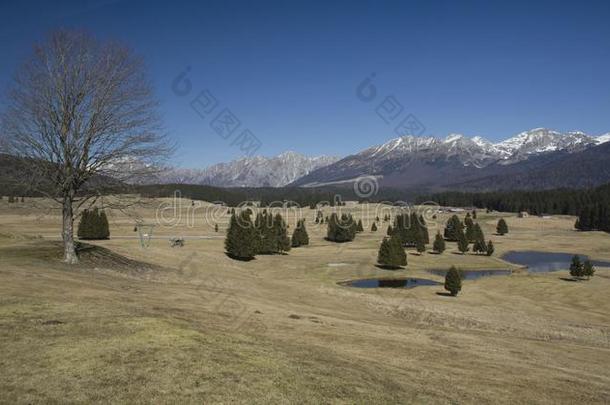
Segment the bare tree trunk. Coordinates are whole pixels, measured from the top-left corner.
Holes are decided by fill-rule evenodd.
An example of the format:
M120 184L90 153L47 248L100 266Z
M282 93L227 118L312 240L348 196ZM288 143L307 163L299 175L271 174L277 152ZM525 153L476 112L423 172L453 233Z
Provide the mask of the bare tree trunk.
M63 200L62 214L63 222L63 232L64 256L64 261L69 264L74 264L78 263L78 258L76 254L73 231L73 220L74 222L73 213L72 198L66 196Z

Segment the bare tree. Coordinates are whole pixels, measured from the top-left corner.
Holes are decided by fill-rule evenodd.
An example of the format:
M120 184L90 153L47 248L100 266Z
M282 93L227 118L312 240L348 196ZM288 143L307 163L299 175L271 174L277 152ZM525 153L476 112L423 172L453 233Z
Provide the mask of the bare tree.
M77 263L73 232L75 213L78 209L102 194L105 186L124 182L160 166L161 161L169 155L173 149L161 131L161 122L157 111L158 105L146 76L143 61L122 45L112 42L101 42L86 33L62 30L52 33L44 43L35 46L32 57L19 69L8 95L6 108L2 116L2 131L8 153L19 157L23 165L21 174L28 177L29 185L62 205L64 260L69 263Z

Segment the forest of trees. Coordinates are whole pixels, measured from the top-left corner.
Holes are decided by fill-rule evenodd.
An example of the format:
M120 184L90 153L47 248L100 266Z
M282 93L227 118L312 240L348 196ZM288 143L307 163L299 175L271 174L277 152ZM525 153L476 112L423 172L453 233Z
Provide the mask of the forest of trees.
M433 201L443 206L477 207L506 212L517 212L526 211L534 215L546 214L575 215L579 217L575 228L585 231L590 230L601 230L610 233L610 184L591 189L584 189L580 190L566 189L539 191L484 192L480 193L445 192L427 196L418 197L415 202Z
M281 254L289 251L293 245L288 235L287 226L282 216L278 213L274 215L272 213L265 210L257 214L254 222L252 219L252 212L249 208L237 213L233 210L231 216L230 222L225 241L225 248L228 255L233 258L240 260L250 260L258 254ZM302 226L298 232L297 237L298 246L304 245L309 243L308 235L303 223Z

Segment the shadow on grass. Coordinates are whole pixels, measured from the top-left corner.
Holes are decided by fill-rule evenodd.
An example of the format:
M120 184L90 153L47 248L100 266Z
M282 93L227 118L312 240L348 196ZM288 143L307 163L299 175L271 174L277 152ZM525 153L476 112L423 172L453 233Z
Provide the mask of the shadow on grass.
M255 260L255 257L243 258L245 257L238 257L225 252L225 255L231 259L240 261L247 262L254 260Z
M560 280L564 281L573 282L578 282L582 280L578 279L565 277L559 277Z
M455 296L448 292L436 292L436 295L448 297L456 297L457 295Z
M405 267L399 266L390 266L386 265L376 264L375 267L376 267L383 270L403 270L404 268Z

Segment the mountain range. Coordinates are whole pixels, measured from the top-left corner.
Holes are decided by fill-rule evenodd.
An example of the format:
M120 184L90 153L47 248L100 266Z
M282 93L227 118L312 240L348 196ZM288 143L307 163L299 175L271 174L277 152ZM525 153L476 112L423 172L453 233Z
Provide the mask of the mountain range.
M280 187L284 186L313 187L332 185L349 185L362 176L375 176L379 185L401 189L414 188L432 190L457 189L472 190L515 189L592 186L610 182L610 133L596 137L577 131L563 133L544 128L536 128L519 134L501 142L493 143L481 137L468 137L458 134L451 134L445 138L403 136L340 159L335 157L307 157L295 152L286 152L271 158L259 156L214 165L204 169L169 169L155 180L161 183L204 184L225 187Z
M172 183L207 185L223 187L281 187L289 184L317 169L336 162L340 158L327 156L309 157L292 151L288 151L274 157L267 157L259 156L243 158L227 163L216 164L203 169L193 169L169 168L156 176L155 182L167 184Z

